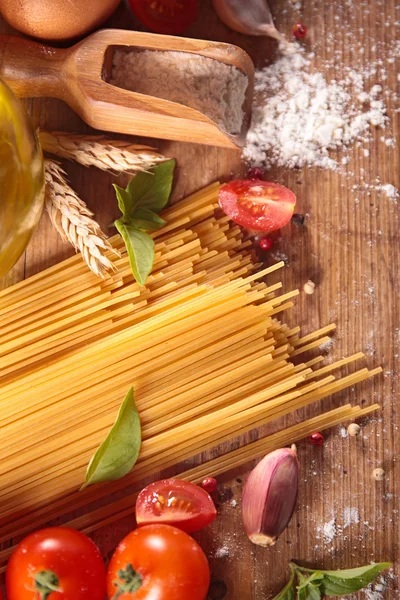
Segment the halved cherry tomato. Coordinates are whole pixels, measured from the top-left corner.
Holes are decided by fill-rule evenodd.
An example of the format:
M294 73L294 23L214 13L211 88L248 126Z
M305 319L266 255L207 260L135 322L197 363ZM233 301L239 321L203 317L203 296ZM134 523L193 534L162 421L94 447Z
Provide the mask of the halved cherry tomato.
M12 555L7 567L6 578L7 600L89 600L103 600L106 592L106 571L100 552L95 544L84 534L73 529L57 527L40 530L30 535L22 541Z
M174 35L182 33L196 18L198 9L198 0L129 0L130 5L133 12L144 25L151 31L158 33Z
M216 510L213 500L205 490L194 484L186 481L175 479L168 479L152 483L141 491L136 501L136 519L138 526L146 525L152 523L162 523L172 525L188 533L196 531L211 523L216 518Z
M138 528L129 534L118 546L109 564L107 575L107 591L109 600L205 600L208 591L210 580L210 572L206 556L196 541L183 531L169 525L157 524Z
M237 180L224 185L219 192L219 203L222 209L233 221L246 228L268 232L279 229L289 222L293 214L297 198L293 192L281 185L260 180Z

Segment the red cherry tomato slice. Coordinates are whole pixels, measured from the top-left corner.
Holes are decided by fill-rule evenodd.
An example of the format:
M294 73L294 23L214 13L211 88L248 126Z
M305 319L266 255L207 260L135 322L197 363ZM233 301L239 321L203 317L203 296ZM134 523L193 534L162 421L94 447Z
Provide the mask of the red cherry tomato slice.
M198 9L198 0L129 0L130 5L133 12L137 17L149 30L157 33L175 35L182 33L196 18Z
M219 192L219 203L222 209L233 221L246 228L268 232L279 229L289 222L293 214L297 198L293 192L281 185L259 180L237 180L224 185Z
M206 491L194 484L182 480L168 479L152 483L141 491L136 501L136 518L138 526L159 523L172 525L188 533L199 530L212 522L216 516L216 510L212 499Z

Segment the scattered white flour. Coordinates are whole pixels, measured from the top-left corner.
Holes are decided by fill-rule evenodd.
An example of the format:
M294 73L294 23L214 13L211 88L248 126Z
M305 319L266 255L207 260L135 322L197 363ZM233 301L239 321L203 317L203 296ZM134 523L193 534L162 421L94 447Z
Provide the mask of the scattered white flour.
M353 507L347 507L344 509L343 516L343 529L347 529L346 528L353 524L357 524L360 522L360 518L358 509Z
M384 193L389 199L394 200L398 199L400 196L399 192L397 188L391 184L387 184L385 185L377 186L377 190L378 189Z
M110 83L121 88L179 103L198 110L232 134L237 134L241 131L244 113L242 109L249 80L239 69L216 60L185 52L144 50L140 51L132 50L128 51L116 50L114 54L112 71Z
M322 531L324 536L325 543L329 543L333 541L337 534L336 522L336 518L333 518L331 521L327 522L323 525Z
M340 168L338 162L329 155L329 151L345 147L355 141L365 142L371 126L385 127L387 120L385 103L380 98L382 87L375 84L367 93L364 89L364 74L349 70L340 82L333 80L328 83L323 73L311 71L310 57L299 43L293 43L289 52L281 48L281 55L274 63L256 72L255 86L256 96L256 105L253 109L253 118L244 153L245 158L253 165L270 167L274 165L292 168L308 165L332 169Z
M328 353L332 350L334 343L334 338L330 338L329 340L319 345L319 349L320 349L322 353Z
M382 600L383 596L381 592L371 587L365 589L364 594L366 600Z
M371 583L364 591L364 595L366 600L382 600L383 596L382 591L383 593L387 585L386 581L382 575L377 582L379 583Z
M218 548L215 553L215 558L220 559L225 559L229 557L230 556L229 549L227 546L223 546L219 548Z
M359 510L354 507L345 507L341 516L341 520L335 513L333 518L325 523L317 529L317 533L323 535L325 545L331 544L337 535L342 535L344 530L351 526L351 525L360 523L360 519Z

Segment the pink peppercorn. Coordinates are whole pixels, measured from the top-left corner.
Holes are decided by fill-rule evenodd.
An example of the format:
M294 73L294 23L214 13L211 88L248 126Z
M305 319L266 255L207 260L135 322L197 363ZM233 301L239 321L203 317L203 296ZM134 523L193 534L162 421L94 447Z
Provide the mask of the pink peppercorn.
M313 432L309 437L309 442L313 445L317 447L318 447L322 446L324 442L324 438L322 434L319 432Z
M217 490L217 483L216 479L211 477L208 477L203 480L201 485L203 489L207 492L211 494Z
M273 245L273 241L272 239L268 237L264 237L259 241L259 245L260 247L263 251L267 251L271 249Z
M306 35L308 31L308 27L299 22L293 26L293 30L292 31L293 35L296 39L300 39L306 36Z
M264 173L262 169L258 168L250 168L247 174L247 179L252 180L262 180L264 176Z

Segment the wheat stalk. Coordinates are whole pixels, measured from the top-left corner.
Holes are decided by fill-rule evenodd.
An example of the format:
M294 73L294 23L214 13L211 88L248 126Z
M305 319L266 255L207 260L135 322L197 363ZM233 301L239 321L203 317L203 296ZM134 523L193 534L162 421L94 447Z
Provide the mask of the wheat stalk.
M115 270L115 266L105 254L108 251L118 254L112 246L96 221L92 218L93 214L67 183L66 174L58 162L45 159L45 176L46 186L45 201L47 210L53 225L64 241L70 242L76 250L80 251L84 260L92 271L97 275L104 278L107 271Z
M123 172L133 175L139 171L145 171L159 163L168 160L152 148L123 141L109 139L104 136L94 136L82 135L60 132L39 132L40 143L44 151L75 161L87 167L92 166L115 174Z

